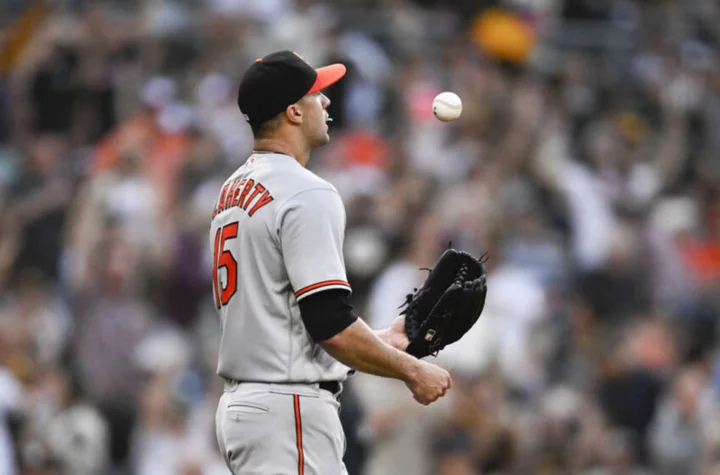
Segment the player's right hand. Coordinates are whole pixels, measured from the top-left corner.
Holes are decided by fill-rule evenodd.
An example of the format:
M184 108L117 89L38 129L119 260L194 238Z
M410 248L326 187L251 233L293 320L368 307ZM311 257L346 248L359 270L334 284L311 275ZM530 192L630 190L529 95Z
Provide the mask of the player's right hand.
M413 394L415 400L424 405L428 405L443 396L452 385L450 374L441 367L418 359L418 365L415 369L413 376L406 381L406 384Z

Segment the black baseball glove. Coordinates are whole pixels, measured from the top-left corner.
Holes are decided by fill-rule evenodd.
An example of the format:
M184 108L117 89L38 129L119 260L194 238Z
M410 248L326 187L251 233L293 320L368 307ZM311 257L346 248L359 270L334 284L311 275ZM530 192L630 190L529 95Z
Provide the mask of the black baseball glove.
M485 258L477 259L469 254L453 249L449 249L444 252L420 289L415 289L414 294L408 294L401 315L405 315L405 329L410 343L405 351L419 359L429 355L435 355L446 346L460 339L476 322L483 310L487 291L486 282Z

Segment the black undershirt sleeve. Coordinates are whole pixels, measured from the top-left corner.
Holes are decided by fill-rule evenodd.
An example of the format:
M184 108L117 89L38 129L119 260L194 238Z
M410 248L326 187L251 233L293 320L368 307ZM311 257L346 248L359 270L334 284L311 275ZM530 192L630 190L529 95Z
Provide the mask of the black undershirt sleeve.
M356 321L358 317L352 311L352 307L348 301L349 292L344 289L329 289L307 296L299 301L299 305L302 319L307 330L314 342L320 342L335 336Z

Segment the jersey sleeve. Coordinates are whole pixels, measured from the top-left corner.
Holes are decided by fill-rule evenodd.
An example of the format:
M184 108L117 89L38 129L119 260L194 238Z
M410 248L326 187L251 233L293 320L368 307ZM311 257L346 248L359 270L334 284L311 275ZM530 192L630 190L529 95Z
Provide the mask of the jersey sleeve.
M345 226L345 210L341 198L334 190L320 188L301 192L288 200L283 206L278 216L277 231L283 257L291 285L298 300L323 290L337 288L352 291L346 276L343 253L343 246Z

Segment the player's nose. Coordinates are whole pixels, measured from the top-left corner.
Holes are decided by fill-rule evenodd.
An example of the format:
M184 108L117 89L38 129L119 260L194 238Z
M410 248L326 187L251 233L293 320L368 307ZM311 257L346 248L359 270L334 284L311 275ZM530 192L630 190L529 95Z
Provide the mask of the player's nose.
M326 95L321 93L321 102L323 109L327 109L329 106L331 102L330 100Z

